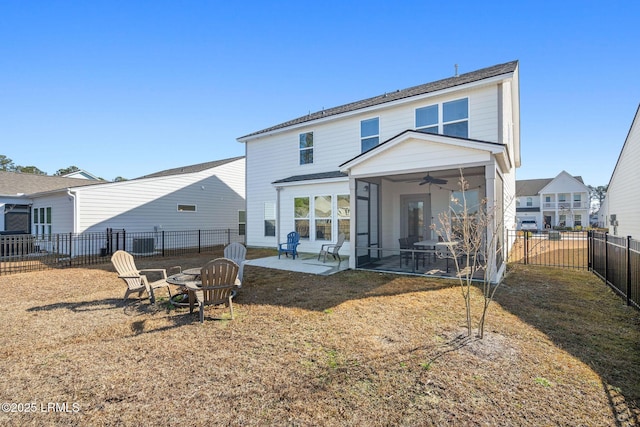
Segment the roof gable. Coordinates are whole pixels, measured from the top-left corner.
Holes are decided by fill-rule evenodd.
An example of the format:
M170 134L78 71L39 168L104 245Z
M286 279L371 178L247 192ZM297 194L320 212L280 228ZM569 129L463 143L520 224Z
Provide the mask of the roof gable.
M517 69L518 61L513 61L502 64L500 64L452 77L388 93L336 107L309 114L268 128L239 137L238 140L241 141L252 137L304 123L370 107L401 100L412 97L439 91L503 75L512 73Z

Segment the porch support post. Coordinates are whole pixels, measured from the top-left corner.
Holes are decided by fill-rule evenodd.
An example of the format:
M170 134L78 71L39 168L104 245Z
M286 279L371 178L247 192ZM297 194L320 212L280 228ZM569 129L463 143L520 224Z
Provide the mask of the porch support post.
M357 237L356 228L357 214L356 210L357 202L357 195L356 191L357 187L355 178L349 175L350 213L350 232L349 269L356 269L356 251Z
M496 218L497 213L495 209L496 201L495 183L496 171L496 165L492 163L485 166L486 192L486 205L487 213L491 215L490 220L487 225L487 237L486 242L489 246L487 249L487 270L492 273L489 279L491 282L495 282L497 278L496 253L497 243L494 235L496 230L496 224L500 224L501 229L505 218ZM504 216L504 211L500 213Z

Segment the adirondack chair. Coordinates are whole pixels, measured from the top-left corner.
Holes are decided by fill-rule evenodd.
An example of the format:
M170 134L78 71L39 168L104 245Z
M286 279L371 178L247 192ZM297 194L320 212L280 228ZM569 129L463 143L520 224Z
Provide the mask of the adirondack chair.
M246 261L246 255L247 251L246 247L242 244L237 242L233 242L224 248L224 258L230 259L234 261L239 267L238 276L237 278L240 284L239 283L238 288L242 286L243 275L244 265Z
M207 263L201 270L201 286L194 285L194 287L188 284L190 313L193 313L196 303L199 307L199 314L200 322L204 323L204 307L208 305L219 305L224 304L229 307L232 321L234 318L232 299L235 294L234 289L239 267L234 261L224 258L218 258Z
M299 241L300 237L298 233L294 231L287 234L287 243L280 243L278 249L278 259L283 252L287 258L289 253L292 254L294 260L298 254L297 251L297 246L299 245Z
M336 259L341 263L341 259L338 253L345 240L345 233L340 233L338 237L337 243L333 244L323 244L320 251L318 256L318 260L320 260L320 257L323 256L323 263L326 262L326 258L327 254L331 255L334 259Z
M127 285L127 289L124 296L125 302L130 294L137 293L140 299L145 291L148 293L151 303L155 303L155 299L154 290L161 287L166 287L171 299L170 285L166 282L167 276L165 269L150 269L138 270L136 266L132 255L122 250L118 250L112 256L111 260L115 268L118 273L118 277L124 280ZM160 274L162 278L153 282L149 282L147 276L141 273L150 273L150 272Z

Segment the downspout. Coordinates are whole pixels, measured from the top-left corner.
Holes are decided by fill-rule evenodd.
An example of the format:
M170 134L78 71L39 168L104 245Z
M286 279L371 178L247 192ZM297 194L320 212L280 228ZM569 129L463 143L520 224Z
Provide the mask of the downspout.
M73 204L73 227L72 231L73 233L77 233L78 225L78 218L77 199L77 195L71 191L68 187L67 192L67 193L69 197Z
M279 186L277 187L276 188L277 195L276 202L276 233L278 247L281 242L280 239L280 193L283 188L284 187Z

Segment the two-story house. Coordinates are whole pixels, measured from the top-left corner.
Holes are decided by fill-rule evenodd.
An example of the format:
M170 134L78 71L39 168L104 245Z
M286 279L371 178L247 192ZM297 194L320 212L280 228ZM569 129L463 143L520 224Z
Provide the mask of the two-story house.
M584 183L580 176L573 176L563 171L554 178L522 180L516 182L516 196L517 229L521 227L522 221L535 221L539 230L560 227L569 227L573 228L589 226L590 194L589 189Z
M435 238L431 225L438 225L438 215L450 209L451 200L460 190L458 183L461 172L470 183L466 196L477 205L486 198L488 207L501 213L495 224L500 232L493 249L497 271L501 266L500 252L495 250L505 244L504 230L515 225L515 205L507 202L515 197L515 170L520 164L519 84L518 61L513 61L306 115L238 138L245 145L247 168L247 244L253 246L273 247L285 240L288 232L296 229L301 235L300 252L317 252L322 244L336 240L339 233L344 232L348 238L342 250L349 251L349 268L363 268L398 247L399 238L411 235L424 239Z

